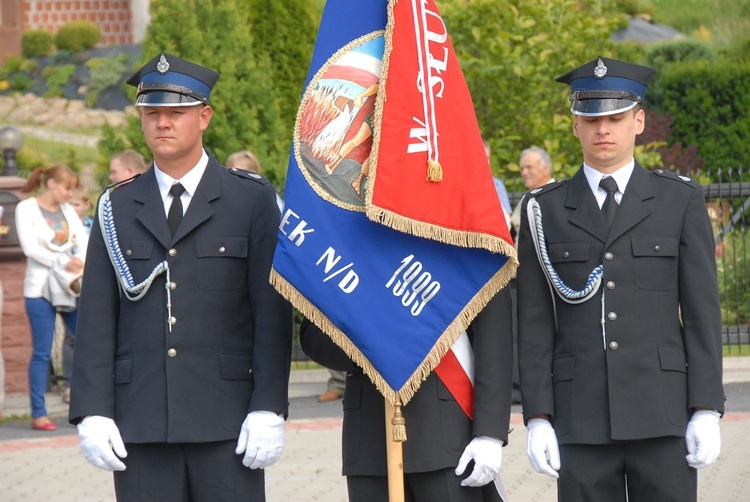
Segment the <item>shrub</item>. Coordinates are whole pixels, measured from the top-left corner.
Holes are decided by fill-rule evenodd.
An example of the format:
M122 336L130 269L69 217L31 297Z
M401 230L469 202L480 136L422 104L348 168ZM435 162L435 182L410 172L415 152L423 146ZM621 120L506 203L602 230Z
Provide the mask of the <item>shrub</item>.
M47 83L50 87L59 87L68 83L68 82L75 72L77 66L70 64L59 66L46 66L42 72L42 76L46 79Z
M646 65L656 68L661 68L670 63L683 62L708 61L713 61L716 57L715 51L709 43L694 39L676 39L656 43L646 48L644 57Z
M54 38L55 44L58 50L66 50L72 52L77 52L95 47L101 38L101 30L97 24L87 21L72 21L61 26Z
M85 65L90 69L91 75L89 85L89 93L87 97L87 105L91 106L95 105L100 92L111 87L118 85L123 81L123 76L128 68L127 65L129 58L127 54L111 55L106 58L94 58L88 61Z
M750 107L750 88L747 84L750 79L750 63L740 63L733 61L720 61L715 63L701 62L670 65L663 70L660 80L662 91L659 101L652 102L655 108L673 116L673 133L669 140L670 144L680 141L687 145L696 145L700 154L708 167L741 167L750 166L750 144L747 140L750 136L750 116L747 112Z
M38 29L40 30L28 30L23 32L21 41L22 49L22 55L27 58L32 57L46 56L51 52L53 40L52 34L46 30Z
M10 55L8 55L3 66L3 67L9 74L20 70L23 60L21 57Z
M24 92L30 90L34 86L34 82L32 78L28 75L24 73L15 73L9 77L8 81L10 90Z

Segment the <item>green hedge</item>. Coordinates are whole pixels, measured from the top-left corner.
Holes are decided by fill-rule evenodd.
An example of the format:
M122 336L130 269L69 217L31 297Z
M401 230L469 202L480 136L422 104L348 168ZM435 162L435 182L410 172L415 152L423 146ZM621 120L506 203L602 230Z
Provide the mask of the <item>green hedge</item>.
M58 50L73 52L77 52L95 47L100 40L102 35L99 26L94 23L87 21L72 21L61 26L54 38L55 44Z
M40 30L28 30L23 32L21 40L22 50L22 55L27 58L32 57L36 57L49 55L52 49L53 41L53 36L49 31L38 29Z
M700 156L704 158L707 166L720 167L750 167L750 113L750 84L750 62L739 63L735 61L722 60L714 63L703 61L669 65L664 68L659 78L660 96L654 107L671 115L674 120L672 137L670 143L677 141L698 146Z

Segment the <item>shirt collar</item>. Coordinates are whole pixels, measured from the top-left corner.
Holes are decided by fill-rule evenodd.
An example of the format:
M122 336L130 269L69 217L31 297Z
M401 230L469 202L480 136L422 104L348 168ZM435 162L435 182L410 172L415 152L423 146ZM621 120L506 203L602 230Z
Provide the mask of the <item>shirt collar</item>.
M169 195L169 190L174 183L178 181L183 185L187 194L192 198L196 191L199 183L206 169L208 161L208 157L204 149L202 155L197 164L180 179L176 180L159 169L154 161L154 171L160 193L162 200L166 200Z
M589 166L584 161L583 168L588 184L595 196L600 189L599 184L602 178L606 176L612 177L615 181L618 187L618 192L623 195L634 168L634 159L631 158L629 162L612 173L607 175Z

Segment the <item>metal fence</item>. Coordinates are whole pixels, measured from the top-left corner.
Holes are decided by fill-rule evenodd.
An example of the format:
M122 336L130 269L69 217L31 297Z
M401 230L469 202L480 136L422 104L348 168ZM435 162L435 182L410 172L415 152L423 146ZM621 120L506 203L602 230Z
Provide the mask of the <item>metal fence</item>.
M750 207L750 168L715 168L685 174L701 182L703 186L708 211L714 230L718 276L722 315L722 340L729 354L741 353L741 345L750 343L750 266L748 258L750 244L747 230L748 214ZM308 359L295 339L293 360L299 361ZM513 207L524 196L524 191L509 191L509 198ZM512 189L518 190L517 185L512 185Z

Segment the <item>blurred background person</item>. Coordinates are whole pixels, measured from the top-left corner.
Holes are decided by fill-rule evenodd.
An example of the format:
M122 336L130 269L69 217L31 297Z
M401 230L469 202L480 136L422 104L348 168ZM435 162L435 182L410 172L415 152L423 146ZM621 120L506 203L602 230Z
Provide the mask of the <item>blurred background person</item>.
M552 174L552 161L550 155L542 148L537 146L533 146L522 151L519 162L520 168L520 172L524 186L528 190L540 187L554 181ZM521 200L515 207L511 216L511 234L516 241L517 239L521 218Z
M262 175L262 168L256 156L250 150L243 150L232 153L228 156L225 163L226 167L246 170L257 174ZM280 211L282 211L284 203L277 191L276 196L276 201Z
M45 394L53 340L56 314L60 311L67 329L74 335L77 316L76 308L55 307L59 298L51 293L51 272L56 263L71 275L83 272L88 236L78 215L68 202L79 183L78 177L68 166L58 165L46 169L41 167L34 169L21 191L25 193L36 193L36 195L20 202L16 209L16 227L20 245L27 260L24 288L26 312L30 323L33 346L32 356L29 366L29 382L33 429L45 431L55 430L56 426L47 416L45 404ZM63 350L63 366L72 364L72 344Z
M113 155L110 160L110 173L109 178L112 183L118 183L133 177L144 172L149 168L149 164L143 155L133 150L128 149Z
M80 185L73 190L73 194L68 203L74 208L81 220L87 233L90 234L93 221L93 217L88 214L92 207L88 189L82 185Z

